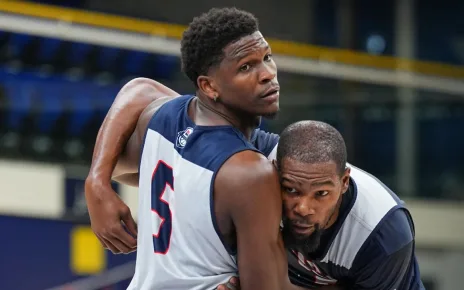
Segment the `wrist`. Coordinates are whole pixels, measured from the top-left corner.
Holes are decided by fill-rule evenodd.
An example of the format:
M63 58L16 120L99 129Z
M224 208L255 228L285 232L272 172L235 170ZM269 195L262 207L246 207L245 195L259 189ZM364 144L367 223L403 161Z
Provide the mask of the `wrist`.
M99 196L103 195L108 192L112 192L111 179L110 177L106 177L100 174L95 173L91 171L90 171L85 181L85 189L86 193L90 193L93 195L99 195Z

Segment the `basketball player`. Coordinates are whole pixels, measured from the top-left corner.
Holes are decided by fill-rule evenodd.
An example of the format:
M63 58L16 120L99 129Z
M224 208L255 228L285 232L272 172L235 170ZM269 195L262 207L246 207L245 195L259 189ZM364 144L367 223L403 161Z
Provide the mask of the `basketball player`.
M282 134L277 152L275 149L280 137L259 130L255 132L252 141L264 152L271 152L269 157L279 169L284 200L283 230L289 265L289 275L293 284L312 289L330 289L328 285L341 284L348 289L424 289L422 284L414 250L414 232L413 223L409 213L397 196L373 176L347 163L346 148L341 135L330 125L320 122L299 122L288 127ZM165 91L163 86L156 82L144 79L134 80L136 86L142 87L153 96ZM132 95L126 104L140 102L143 97ZM234 277L229 284L238 286ZM218 289L228 289L226 285L220 285ZM134 116L125 115L129 120ZM109 131L116 129L108 126Z
M196 96L182 96L162 105L155 103L144 110L139 118L136 129L126 147L128 161L122 174L139 173L139 205L136 271L128 289L212 289L228 280L239 270L242 289L292 289L288 276L287 262L279 228L282 211L282 204L277 169L249 141L262 116L271 116L277 113L279 93L276 68L269 46L259 31L256 18L249 13L235 9L211 9L202 16L195 18L183 35L181 49L183 70L196 86ZM89 178L86 194L93 230L106 247L127 251L133 246L129 237L123 237L121 228L104 220L104 215L116 207L119 215L131 215L116 198L92 193L92 183ZM89 174L97 177L96 170Z
M282 233L288 256L289 274L292 283L300 286L312 288L339 283L348 289L371 289L388 290L392 289L413 290L425 289L421 281L419 269L415 255L413 221L408 211L398 197L380 181L368 173L347 163L347 155L344 140L338 131L327 123L312 121L301 121L288 126L281 134L276 156L268 156L272 159L276 157L275 164L279 171L281 181L284 210ZM275 147L278 139L275 135L258 144L262 151ZM217 289L227 289L226 285L222 285ZM258 134L268 137L266 133L261 132Z
M288 178L287 185L283 182L285 211L283 231L288 248L290 275L293 283L302 286L329 289L323 286L338 283L348 285L353 289L415 289L421 289L420 277L414 255L412 222L406 209L400 204L395 204L397 196L389 194L387 189L373 177L350 165L341 173L338 168L345 168L346 156L343 139L329 127L311 122L310 126L301 126L301 130L313 131L305 135L295 130L288 129L289 135L303 142L296 146L295 142L285 141L285 131L279 148L290 148L286 151L282 149L277 163L283 180ZM88 184L88 192L109 192L109 180L119 154L133 129L142 109L152 100L158 100L150 107L158 107L170 98L160 99L164 95L174 97L178 94L153 81L145 79L137 79L130 83L123 89L113 105L103 126L96 145L96 155ZM269 159L274 159L279 136L256 130L251 141L263 152L270 153ZM118 228L121 219L125 222L128 210L119 200L117 206L106 213L114 225L102 225L110 228ZM120 162L113 175L118 180L135 185L138 183L136 168L131 174L124 167L124 162ZM315 192L312 186L318 181L312 176L330 176L327 193L320 189ZM299 175L294 173L304 173L301 184L292 185L292 179L298 181ZM114 252L126 252L134 248L129 245ZM388 235L393 227L397 228L395 239ZM335 151L327 150L327 142L332 142ZM383 196L385 203L376 201L377 195ZM341 138L325 139L321 137L337 136ZM300 149L293 151L291 143ZM105 219L103 215L98 218L100 222ZM306 148L301 144L314 146ZM307 140L318 141L313 144ZM107 175L107 179L98 177ZM100 151L106 147L108 151ZM312 153L305 157L304 153Z

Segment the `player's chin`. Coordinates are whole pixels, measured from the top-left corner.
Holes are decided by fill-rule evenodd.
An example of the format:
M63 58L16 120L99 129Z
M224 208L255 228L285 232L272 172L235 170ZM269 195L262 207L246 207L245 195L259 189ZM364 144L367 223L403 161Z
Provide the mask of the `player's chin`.
M264 118L273 120L278 115L279 109L279 103L277 102L274 103L260 109L259 115L260 115Z

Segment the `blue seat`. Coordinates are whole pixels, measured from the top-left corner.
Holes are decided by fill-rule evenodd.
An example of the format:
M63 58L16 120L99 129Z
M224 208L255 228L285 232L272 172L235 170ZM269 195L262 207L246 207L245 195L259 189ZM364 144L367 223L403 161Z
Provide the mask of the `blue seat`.
M96 110L97 108L98 114L99 122L103 122L104 119L116 96L118 92L118 89L113 86L98 86L94 88L96 97L95 98Z
M32 96L34 92L33 87L23 84L18 81L10 81L4 83L5 92L5 96L7 100L8 106L6 116L6 125L7 129L15 131L19 131L23 128L24 122L26 118L31 111L32 100Z
M155 62L148 73L155 78L169 79L172 78L173 74L177 72L178 72L180 65L179 58L175 56L165 55L156 55L155 58Z
M115 62L120 54L121 53L121 49L120 48L110 47L103 47L100 51L100 53L98 61L98 67L99 69L104 71L108 71L114 68L116 64L115 63Z
M94 95L92 90L87 87L89 86L84 86L77 84L68 87L72 90L70 90L67 100L69 105L69 118L67 128L67 134L72 137L78 138L84 134L88 124L91 122L93 117L95 113L95 108L93 104Z
M29 35L25 34L21 34L15 33L11 36L9 44L10 48L10 56L13 58L20 58L26 47L32 41L33 37Z
M149 56L149 54L145 52L137 51L133 51L128 54L128 55L125 61L124 68L123 68L127 74L132 75L143 75L143 66L145 61Z
M48 63L52 61L56 54L62 42L60 39L54 38L41 38L39 52L37 56L39 61L43 63Z
M63 85L58 83L52 84L46 82L41 83L37 83L36 86L41 89L38 95L38 104L40 108L38 113L37 126L40 133L46 135L51 134L53 130L58 126L57 122L64 112L63 103L64 105Z
M84 43L72 43L68 58L69 65L74 66L81 66L82 64L85 60L92 47L90 44Z

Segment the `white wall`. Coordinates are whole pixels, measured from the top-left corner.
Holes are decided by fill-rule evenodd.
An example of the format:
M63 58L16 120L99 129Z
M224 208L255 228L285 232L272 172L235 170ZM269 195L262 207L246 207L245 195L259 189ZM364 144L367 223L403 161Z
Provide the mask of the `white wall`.
M26 162L15 162L0 160L0 213L29 216L37 216L54 218L60 216L62 212L64 201L63 189L64 171L61 167L57 166L38 164Z

